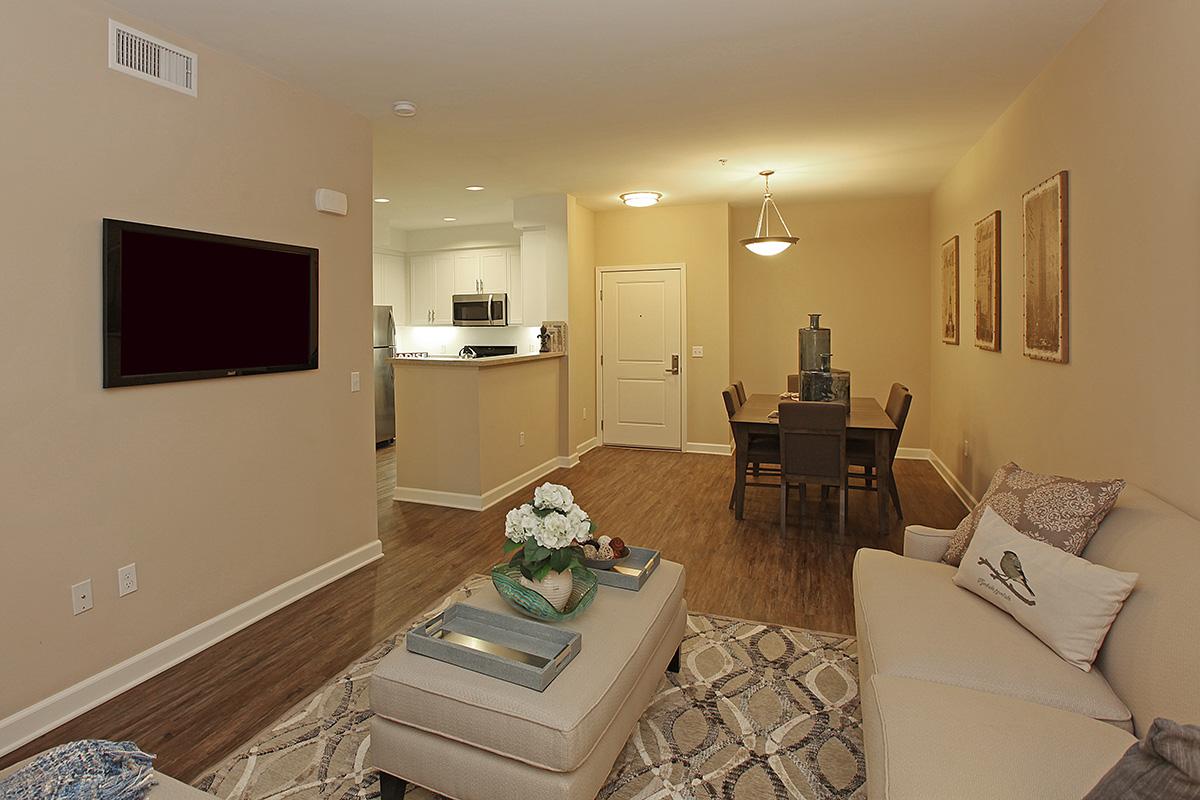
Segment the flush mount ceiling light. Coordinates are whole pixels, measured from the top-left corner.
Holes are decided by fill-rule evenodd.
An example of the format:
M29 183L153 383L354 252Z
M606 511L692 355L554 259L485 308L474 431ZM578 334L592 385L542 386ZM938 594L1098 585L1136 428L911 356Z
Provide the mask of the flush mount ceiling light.
M473 185L465 187L467 191L477 192L482 191L486 188L479 185Z
M390 199L385 197L377 197L372 200L376 203L383 204L390 203Z
M443 221L446 222L450 222L457 221L457 217L443 217Z
M762 256L772 256L782 252L798 242L798 237L792 236L772 197L769 187L769 177L773 174L773 170L763 170L759 174L764 177L764 197L754 237L744 238L739 242L751 252ZM773 210L783 227L786 236L771 236L769 229L769 221L770 217L768 206Z
M633 207L646 207L656 205L662 197L661 192L645 191L637 191L625 193L620 195L620 199L625 205Z
M395 101L392 107L394 114L401 117L413 117L417 112L416 104L411 101L405 100Z

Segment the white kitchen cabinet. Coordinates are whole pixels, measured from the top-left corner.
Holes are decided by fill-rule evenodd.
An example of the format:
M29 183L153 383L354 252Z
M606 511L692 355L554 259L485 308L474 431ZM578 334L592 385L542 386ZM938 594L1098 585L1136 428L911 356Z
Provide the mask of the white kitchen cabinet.
M482 293L504 293L512 291L509 281L508 258L508 251L502 249L481 251L479 271L480 289Z
M383 254L373 254L372 265L372 287L373 305L384 305L383 270Z
M393 310L393 318L396 325L407 325L409 314L408 289L408 279L405 261L402 256L390 254L382 254L381 259L382 285L382 304L391 306Z
M506 252L506 265L508 280L508 320L510 325L519 325L524 323L524 293L522 287L520 259L519 250L509 248Z
M548 294L547 283L547 235L544 229L522 231L521 235L520 252L520 272L522 303L522 323L529 326L537 326L547 319Z
M479 280L480 270L480 251L474 250L453 253L453 294L477 294L481 292Z
M452 324L452 296L454 292L454 260L450 253L433 253L412 256L409 263L410 279L409 317L408 324L416 326Z

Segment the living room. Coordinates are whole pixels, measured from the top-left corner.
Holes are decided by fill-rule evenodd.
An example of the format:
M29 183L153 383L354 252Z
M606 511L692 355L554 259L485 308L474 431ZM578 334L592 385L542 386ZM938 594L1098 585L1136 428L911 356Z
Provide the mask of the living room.
M12 796L75 796L37 777L65 767L31 758L48 751L112 754L103 741L135 743L104 769L132 779L103 797L407 796L488 797L1195 797L1197 640L1186 621L1198 598L1186 571L1199 553L1197 482L1187 462L1200 430L1177 422L1200 387L1200 369L1176 356L1199 333L1196 205L1200 7L1186 0L812 5L487 6L181 4L168 0L12 2L3 25L5 274L6 394L0 767ZM189 381L122 375L113 348L121 287L108 237L147 233L301 255L312 360ZM517 252L523 308L519 362L432 357L503 335L413 317L414 257L471 248ZM539 691L413 650L407 635L453 607L473 607L565 636L560 675ZM836 481L785 467L791 406L808 407L808 375L847 382L841 416ZM622 339L606 339L606 280L661 284L673 339L630 333L655 376L618 374ZM428 363L394 363L398 442L375 449L371 305L405 314L399 345L430 351ZM184 77L111 63L114 24L193 62ZM543 568L585 585L541 618L507 603ZM236 328L232 307L197 318L200 274L167 303L182 334ZM656 387L633 397L662 416L667 446L620 438L654 428L607 404L627 379ZM559 512L578 535L551 557L522 544ZM636 592L619 587L621 573L570 558L644 558ZM539 322L566 322L561 353L535 354ZM395 258L395 293L372 291L372 256ZM805 336L833 357L815 370L803 366ZM96 758L75 760L71 781L97 779ZM428 379L465 406L429 402ZM1131 767L1166 784L1122 785ZM748 249L756 240L789 245L775 256ZM511 589L492 570L506 564L521 572ZM642 208L620 198L632 191L659 195ZM420 703L437 692L472 708ZM1061 601L1067 618L1031 619Z

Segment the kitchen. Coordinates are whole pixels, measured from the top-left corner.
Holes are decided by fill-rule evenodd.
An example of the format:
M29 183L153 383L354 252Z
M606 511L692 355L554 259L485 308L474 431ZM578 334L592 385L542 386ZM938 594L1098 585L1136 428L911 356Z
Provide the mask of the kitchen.
M377 446L387 446L394 438L397 456L395 500L480 510L557 467L574 465L567 444L566 271L566 196L552 195L517 200L512 223L465 225L428 230L391 231L389 236L377 236L373 261L376 433Z

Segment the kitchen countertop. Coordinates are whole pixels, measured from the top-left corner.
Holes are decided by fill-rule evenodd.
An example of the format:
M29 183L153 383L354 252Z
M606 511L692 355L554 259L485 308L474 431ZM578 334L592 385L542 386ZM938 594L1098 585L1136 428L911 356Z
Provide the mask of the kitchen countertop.
M427 365L481 368L557 358L565 356L563 352L553 352L549 353L531 353L466 359L453 356L431 356L423 358L391 358L393 365Z

